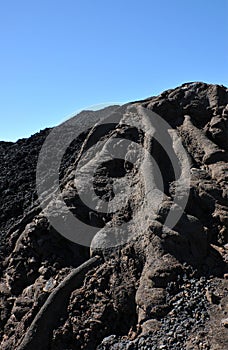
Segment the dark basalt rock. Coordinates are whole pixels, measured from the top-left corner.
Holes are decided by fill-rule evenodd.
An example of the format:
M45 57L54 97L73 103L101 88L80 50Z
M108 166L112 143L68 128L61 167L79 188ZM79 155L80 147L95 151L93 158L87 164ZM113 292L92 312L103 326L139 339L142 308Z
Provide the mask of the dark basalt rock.
M60 168L60 183L61 195L70 211L84 222L97 228L98 232L92 240L90 248L81 246L66 239L52 227L40 205L36 190L36 167L40 150L51 129L44 130L27 139L20 140L15 143L0 142L0 220L1 226L0 273L0 349L5 350L29 350L33 348L43 350L168 349L228 349L228 337L226 323L228 308L228 228L227 224L228 214L228 89L223 86L198 83L189 83L142 101L137 101L121 107L115 106L96 112L85 111L75 118L81 118L82 130L78 138L71 143L63 157ZM130 183L131 189L127 203L118 213L92 210L82 203L74 183L74 169L82 154L93 149L94 157L100 152L96 147L98 141L103 140L106 147L114 137L135 142L149 151L160 168L164 187L160 186L159 178L150 178L150 168L154 165L146 158L140 157L130 148L127 159L111 161L104 157L103 162L97 169L93 183L95 194L107 204L116 196L112 185L116 182L126 188ZM150 110L158 113L179 135L188 155L191 166L190 191L188 201L184 211L178 203L173 206L178 186L170 160L163 146L148 137L141 126L145 124L150 127ZM126 243L113 249L107 248L114 221L120 224L131 221L132 238ZM154 184L164 192L164 199L152 218L153 198L149 193ZM102 126L96 123L108 113L120 113L124 116L119 124L112 123ZM172 229L163 225L170 210L183 212L180 219ZM60 215L60 210L50 201L47 210L53 215ZM170 154L175 157L175 145L169 140ZM139 127L128 126L127 118L131 118ZM56 145L56 149L65 141L61 134ZM44 181L49 181L52 174L47 175L44 167ZM142 106L148 113L147 117L140 113ZM179 200L183 195L185 189L178 191ZM83 168L86 172L88 163L85 159ZM168 139L168 131L164 129L164 136ZM147 196L146 206L143 200L146 192ZM70 125L66 132L73 133ZM44 199L48 197L49 193L44 193ZM177 169L180 177L182 168Z

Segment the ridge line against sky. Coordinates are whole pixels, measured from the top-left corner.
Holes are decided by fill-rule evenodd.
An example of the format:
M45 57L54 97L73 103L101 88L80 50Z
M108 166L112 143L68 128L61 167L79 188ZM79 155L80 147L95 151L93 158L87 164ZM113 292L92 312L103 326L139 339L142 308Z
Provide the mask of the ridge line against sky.
M120 103L147 98L190 81L200 81L228 86L227 56L228 18L228 0L213 1L199 0L186 1L178 0L140 0L129 0L110 2L102 0L54 0L41 0L34 2L27 0L10 0L1 3L0 20L1 63L0 68L0 117L1 123L0 140L15 141L20 138L27 137L44 128L54 126L81 109L87 109L92 105L107 103Z

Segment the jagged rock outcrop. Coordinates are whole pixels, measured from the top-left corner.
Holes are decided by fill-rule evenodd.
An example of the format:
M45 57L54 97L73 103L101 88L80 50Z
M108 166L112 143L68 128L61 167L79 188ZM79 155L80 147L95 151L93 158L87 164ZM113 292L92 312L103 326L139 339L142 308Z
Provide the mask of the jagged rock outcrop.
M228 305L228 228L227 224L228 214L228 89L222 86L199 83L189 83L146 100L133 102L123 106L113 106L98 112L84 111L64 127L64 136L59 129L47 129L29 138L13 143L0 142L1 263L0 296L1 350L17 349L29 350L33 348L46 350L111 349L226 349L228 345L227 321ZM50 155L45 152L39 172L40 187L49 189L38 198L36 190L37 161L46 137L54 131L56 140L53 150L57 150L74 135L74 125L81 121L78 136L67 148L62 158L59 173L60 191L52 173L56 160L45 167ZM65 231L65 237L56 229L55 219L64 218L66 224L71 214L92 229L91 233L67 228L67 224L61 226ZM90 187L94 189L88 203L82 202L81 195ZM99 207L93 207L96 198L101 199ZM98 166L90 184L91 170ZM77 244L86 241L86 246ZM177 220L171 225L174 216ZM67 239L71 235L73 242Z

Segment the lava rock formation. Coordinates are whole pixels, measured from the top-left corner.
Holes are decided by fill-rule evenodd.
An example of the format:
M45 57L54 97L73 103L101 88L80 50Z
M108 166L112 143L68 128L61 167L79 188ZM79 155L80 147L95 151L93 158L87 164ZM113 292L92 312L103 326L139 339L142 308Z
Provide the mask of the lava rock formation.
M87 247L64 238L50 223L48 216L62 216L61 209L57 207L53 198L53 186L44 194L42 206L38 197L36 182L36 174L38 158L45 140L53 130L46 129L27 139L20 140L15 143L0 142L0 222L1 226L0 269L0 345L1 350L44 350L167 349L198 349L224 350L228 348L228 225L228 89L223 86L198 83L189 83L165 92L158 96L120 106L112 106L100 111L84 111L75 117L82 127L79 136L70 144L62 158L59 174L59 192L55 198L63 198L70 212L86 224L97 228L97 232ZM101 159L103 163L97 168L93 183L95 194L109 205L115 197L114 183L123 189L123 197L127 193L126 205L117 213L91 210L82 203L74 180L75 166L81 162L81 172L88 174L91 165ZM190 168L190 185L186 206L181 208L181 199L187 189L178 183L169 157L174 157L177 150L175 140L169 137L175 130L186 152ZM116 138L133 142L148 151L146 157L130 148L126 160L117 159L109 160L105 152ZM155 112L169 125L169 129L163 131L169 147L169 156L164 147L146 132L152 125L151 112ZM128 239L118 246L112 247L110 241L117 239L112 228L128 222ZM166 219L174 204L174 210L182 212L178 221L172 229L166 226ZM155 200L151 192L156 186L164 196L160 205L153 209ZM117 122L99 126L99 121L107 115L121 115ZM155 162L159 166L163 188L153 175ZM180 164L179 177L185 177L186 165ZM52 175L44 168L43 181L48 182ZM56 149L64 142L66 135L59 135ZM87 178L78 184L84 189L87 185ZM75 132L69 124L66 134ZM103 142L102 149L98 147L99 141Z

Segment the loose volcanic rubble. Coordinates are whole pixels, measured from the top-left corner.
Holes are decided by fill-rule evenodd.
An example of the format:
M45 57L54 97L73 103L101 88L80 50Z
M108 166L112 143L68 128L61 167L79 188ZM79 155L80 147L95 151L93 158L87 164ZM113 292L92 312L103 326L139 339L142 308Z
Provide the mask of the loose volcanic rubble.
M199 83L185 83L177 88L166 91L158 96L120 106L112 106L99 111L85 111L74 117L80 122L80 133L67 149L63 157L59 171L60 196L73 215L97 230L87 247L73 242L62 236L50 223L47 216L62 216L61 210L52 199L53 186L43 196L42 207L36 189L36 173L38 157L46 137L56 131L56 150L64 144L66 136L74 134L74 129L69 124L64 135L58 135L58 130L47 129L27 139L20 140L15 143L0 142L0 207L1 238L0 262L0 349L5 350L137 350L155 350L160 349L175 350L224 350L228 348L228 186L228 89L224 86ZM115 200L125 204L121 210L108 212L91 209L80 200L79 190L88 187L90 168L99 163L93 179L93 186L95 194L111 207L115 196L114 185L120 188L122 195ZM190 167L190 191L176 178L187 177L187 164L183 158L176 170L172 167L178 152L178 143L174 136L174 132L178 135L185 150ZM119 147L129 140L134 142L136 148L129 146L124 159L109 159L106 152L117 138ZM158 142L159 136L153 126L156 121L153 111L167 123L160 132L168 148ZM115 247L110 247L110 242L119 240L121 227L127 227L128 239ZM181 216L171 229L166 224L166 219L172 210ZM42 180L48 183L52 177L50 163L48 170L44 167ZM156 207L154 187L163 195L161 203ZM107 115L119 121L115 123L98 124ZM75 166L86 178L75 183ZM186 205L181 205L184 195L188 195ZM155 176L157 163L160 176ZM137 147L147 150L143 155ZM49 160L47 154L44 163Z

